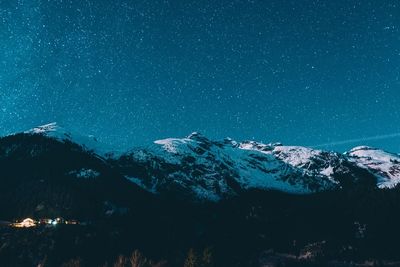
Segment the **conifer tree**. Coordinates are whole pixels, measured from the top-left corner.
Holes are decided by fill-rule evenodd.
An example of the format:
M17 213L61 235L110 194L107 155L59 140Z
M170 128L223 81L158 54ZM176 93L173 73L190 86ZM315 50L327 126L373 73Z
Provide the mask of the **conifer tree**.
M192 249L190 249L188 253L187 257L184 263L184 267L197 267L198 265L197 260L198 262L197 257L195 251Z
M146 265L147 261L145 257L137 250L135 250L132 254L130 258L131 267L144 267Z

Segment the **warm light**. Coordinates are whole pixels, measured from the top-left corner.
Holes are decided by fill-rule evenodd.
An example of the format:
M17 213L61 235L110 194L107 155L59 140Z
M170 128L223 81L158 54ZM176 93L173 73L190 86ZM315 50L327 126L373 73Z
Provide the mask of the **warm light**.
M36 221L34 221L34 220L30 218L28 218L24 219L22 222L16 223L15 222L12 226L19 228L27 228L36 226Z
M34 227L39 226L44 224L49 225L55 226L61 224L66 224L75 225L79 224L79 222L75 220L72 220L68 221L61 218L51 219L40 219L37 221L30 218L27 218L22 221L16 220L14 223L10 224L11 227L20 228Z

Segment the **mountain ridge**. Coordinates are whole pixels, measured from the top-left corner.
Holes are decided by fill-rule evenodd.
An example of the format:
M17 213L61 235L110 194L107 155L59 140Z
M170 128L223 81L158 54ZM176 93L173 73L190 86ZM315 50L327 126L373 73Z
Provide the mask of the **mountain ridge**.
M157 140L148 146L136 147L124 152L116 153L100 143L93 137L84 137L68 131L54 123L42 125L21 133L30 136L41 136L61 142L72 142L82 147L85 151L103 159L114 170L131 183L153 194L174 194L186 196L197 200L216 201L239 194L244 191L253 189L268 190L275 190L292 194L308 194L334 190L340 190L350 185L370 183L372 179L378 188L394 188L400 181L400 155L365 146L354 148L344 154L299 146L286 146L280 143L265 144L253 141L245 141L239 142L229 138L217 141L211 140L200 133L194 132L183 138L170 138ZM83 174L100 175L99 170L84 169L78 170L69 171L83 177Z

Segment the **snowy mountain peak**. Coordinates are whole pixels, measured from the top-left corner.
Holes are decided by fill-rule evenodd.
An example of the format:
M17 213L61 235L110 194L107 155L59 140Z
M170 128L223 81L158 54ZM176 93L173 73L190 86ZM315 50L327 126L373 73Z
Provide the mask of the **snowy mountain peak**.
M248 150L253 150L262 152L271 151L275 148L274 147L272 144L266 144L260 143L253 141L244 141L239 144L239 148L241 149Z
M60 128L55 121L51 123L39 126L36 127L25 132L25 133L42 134L48 133L51 132L55 132L60 130Z
M365 146L358 146L353 148L349 151L344 153L346 154L355 153L353 152L361 151L376 150L380 150L378 149L373 147Z
M24 133L29 134L38 134L53 138L60 140L64 140L75 141L73 140L72 139L72 134L61 127L55 122L39 126L36 127L24 132Z
M163 150L167 152L176 154L179 153L179 147L186 144L186 143L191 140L187 138L183 139L171 138L166 138L168 139L163 139L154 141L154 144L159 145L163 148Z
M196 131L194 132L193 132L186 137L190 139L195 138L200 136L204 136L202 134Z
M115 151L106 145L101 143L92 135L86 136L74 133L65 129L57 124L56 121L48 124L42 125L31 129L24 132L26 134L37 134L45 136L49 138L52 138L62 142L69 141L77 144L81 146L86 150L90 150L96 153L101 156L107 156L105 155L113 156L117 156L122 153Z
M344 154L348 156L350 161L355 163L360 167L366 169L377 177L377 186L381 188L391 188L395 186L400 183L400 156L396 154L391 153L375 148L364 146L360 146L352 149Z
M400 183L400 156L374 148L364 146L356 147L346 153L342 154L299 146L286 146L279 143L266 144L254 141L248 141L238 142L230 138L214 141L197 132L191 134L183 138L170 138L158 140L146 147L135 148L124 153L115 153L110 156L110 149L99 143L93 136L83 136L67 131L55 123L45 124L24 132L28 134L37 134L56 139L62 142L67 140L80 145L88 151L104 157L112 157L123 169L122 175L130 181L151 192L160 193L172 190L179 190L195 196L199 199L218 200L250 189L267 190L276 190L289 193L304 194L338 189L364 181L380 188L391 188Z
M309 163L311 158L320 156L322 152L321 150L315 150L311 148L304 147L298 146L276 146L278 147L274 147L273 151L275 155L276 155L281 159L286 161L294 166L302 166Z
M303 147L285 146L279 143L267 144L250 141L238 142L230 138L226 138L220 141L213 141L198 133L194 133L184 138L169 138L155 141L153 145L143 149L130 151L125 157L140 165L151 166L149 172L142 176L135 173L126 173L126 177L135 177L135 181L140 181L137 185L142 185L155 191L160 191L170 188L178 187L191 192L199 198L217 200L224 196L238 193L242 190L253 189L277 190L297 194L304 194L339 188L339 183L336 179L337 174L346 169L338 167L340 160L339 155Z
M200 142L210 142L210 140L204 135L198 132L194 132L187 136L187 139L189 139Z
M360 146L354 148L347 152L344 153L352 157L365 158L376 161L384 161L382 162L391 161L395 161L399 159L400 157L398 154L391 153L380 149L366 146Z

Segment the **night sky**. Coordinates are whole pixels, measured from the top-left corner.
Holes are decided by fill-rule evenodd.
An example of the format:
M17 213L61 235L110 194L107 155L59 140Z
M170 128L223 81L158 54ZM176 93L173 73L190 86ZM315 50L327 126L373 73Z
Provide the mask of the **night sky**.
M361 144L380 147L393 152L400 152L400 1L372 0L250 0L246 1L160 0L0 0L0 136L55 121L65 128L86 135L93 134L103 142L121 148L131 147L166 137L183 137L196 130L213 139L221 139L228 136L238 140L277 141L290 145L320 146L320 148L342 151Z

